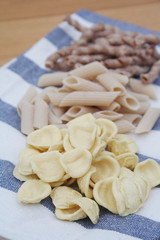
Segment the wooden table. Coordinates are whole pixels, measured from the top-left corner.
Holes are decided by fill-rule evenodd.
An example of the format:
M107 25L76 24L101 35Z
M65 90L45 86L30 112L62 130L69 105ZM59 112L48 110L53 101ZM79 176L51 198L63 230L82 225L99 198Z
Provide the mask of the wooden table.
M0 0L0 66L4 64L13 58L17 56L26 50L51 30L59 23L63 20L63 16L67 13L71 13L83 8L97 12L112 18L125 21L139 25L153 30L160 31L160 0L114 0L110 1L104 0L79 0L81 1L73 0Z

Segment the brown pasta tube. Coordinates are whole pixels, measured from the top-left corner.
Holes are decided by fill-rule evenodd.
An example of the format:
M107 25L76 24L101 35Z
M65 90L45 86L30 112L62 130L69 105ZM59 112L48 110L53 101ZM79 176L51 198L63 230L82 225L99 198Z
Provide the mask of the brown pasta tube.
M151 69L148 73L144 74L142 74L140 75L142 82L146 84L153 83L158 77L160 73L160 60L158 60L158 61L154 63Z

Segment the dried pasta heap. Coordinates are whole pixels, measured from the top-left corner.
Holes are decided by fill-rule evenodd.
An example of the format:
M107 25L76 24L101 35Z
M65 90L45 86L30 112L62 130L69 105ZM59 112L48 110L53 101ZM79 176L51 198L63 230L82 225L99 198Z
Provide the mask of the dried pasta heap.
M118 133L126 133L135 130L135 133L139 134L149 132L152 128L160 115L160 108L154 108L150 107L149 97L155 101L156 97L154 86L151 84L145 85L138 80L133 78L129 78L125 75L118 74L109 70L100 63L96 61L66 73L61 72L45 74L40 77L38 84L41 87L45 87L40 94L37 93L35 87L31 86L18 105L18 112L21 117L21 132L27 135L34 130L53 123L59 127L63 127L69 121L74 118L89 112L93 114L96 119L103 118L114 121L118 128ZM56 87L57 85L61 85L61 87Z
M46 67L50 68L54 70L59 70L68 71L78 67L89 63L95 61L99 61L105 66L110 69L116 69L117 72L124 73L131 77L132 76L140 76L143 83L151 83L157 79L160 73L160 56L156 50L156 46L160 43L160 36L150 34L146 35L140 33L134 32L125 32L114 26L107 25L100 23L96 24L89 28L82 26L70 16L66 16L65 20L77 30L82 33L80 39L69 46L60 48L58 51L49 56L46 60Z
M89 217L93 224L96 224L99 218L99 204L113 213L122 216L134 213L142 206L149 195L151 189L160 183L160 165L152 159L148 159L140 163L137 155L138 148L134 140L126 134L117 134L118 130L114 122L101 118L97 119L90 113L88 113L69 121L66 128L59 129L54 125L44 127L29 134L26 141L26 146L21 152L19 156L19 162L14 170L13 175L21 181L25 181L18 190L18 201L22 203L38 203L43 199L50 196L55 207L55 214L58 219L72 221Z

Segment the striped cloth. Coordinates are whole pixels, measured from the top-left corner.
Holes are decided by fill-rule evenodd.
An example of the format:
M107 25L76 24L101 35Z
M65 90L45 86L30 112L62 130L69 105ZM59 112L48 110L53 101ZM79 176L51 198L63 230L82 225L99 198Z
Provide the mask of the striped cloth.
M63 46L68 46L72 40L77 40L81 34L66 22L62 22L57 27L20 56L14 59L4 66L0 68L0 157L0 239L25 240L44 240L54 239L58 240L65 239L81 239L85 240L90 239L124 239L140 239L151 240L160 239L160 187L154 188L144 206L135 214L124 217L117 216L102 208L100 210L100 217L97 224L93 225L88 218L74 222L66 222L57 220L54 214L54 208L49 197L38 204L34 205L23 205L18 203L16 194L22 183L13 177L12 173L14 168L18 161L18 155L25 145L25 136L20 133L20 119L17 113L16 108L17 104L31 84L35 85L39 91L37 83L40 76L45 73L50 72L44 65L46 57L59 48ZM159 163L160 155L160 118L151 132L148 134L140 136L130 135L136 140L139 147L139 156L141 162L148 157L151 157ZM89 27L95 23L101 22L119 26L122 30L137 31L145 34L149 33L160 34L140 27L108 18L86 10L80 10L72 15L74 19L78 20L82 24ZM158 99L157 101L152 101L153 106L160 106L160 77L154 84Z

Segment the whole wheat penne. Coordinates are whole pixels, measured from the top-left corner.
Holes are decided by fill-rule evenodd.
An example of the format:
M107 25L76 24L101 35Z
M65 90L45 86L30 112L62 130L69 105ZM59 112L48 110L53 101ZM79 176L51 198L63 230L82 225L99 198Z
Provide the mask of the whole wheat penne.
M69 109L65 107L58 107L53 104L50 104L51 111L59 118Z
M50 108L49 110L49 114L48 123L51 124L61 124L62 122L62 120L55 115L51 110Z
M21 106L21 132L26 135L30 134L33 130L34 131L33 125L34 113L34 107L30 102L24 101L23 102Z
M154 87L152 84L144 84L139 80L131 78L129 82L130 83L130 87L132 90L133 91L139 93L141 93L147 95L152 99L156 99L157 98L156 95Z
M118 112L119 111L121 106L120 105L120 104L116 102L112 102L108 107L100 106L99 108L102 110L108 110Z
M114 122L116 125L118 129L118 133L127 133L133 130L134 128L135 130L135 126L129 121L124 119L120 119Z
M96 118L103 118L111 120L111 121L115 121L119 119L123 116L123 114L112 111L106 110L102 111L100 111L93 113L93 116Z
M150 131L156 122L160 115L160 108L149 108L142 118L135 130L135 133L138 134L146 133Z
M74 91L64 96L60 102L59 101L59 106L63 107L66 106L84 105L85 106L108 106L119 96L120 92L88 92Z
M37 94L36 88L34 86L30 86L25 94L18 104L17 109L18 115L21 116L21 109L23 102L28 101L26 102L30 102L34 99L32 98L35 98Z
M48 93L48 97L49 97L51 103L56 106L59 106L60 103L63 98L69 94L65 92L56 92L54 93Z
M63 85L68 88L73 90L80 91L105 91L105 88L99 84L82 78L72 75L70 76L69 76L63 80Z
M113 77L117 80L124 86L126 86L128 84L129 80L128 76L123 74L118 73L111 71L108 72L112 73Z
M96 76L101 74L105 72L107 72L107 68L104 67L100 62L96 61L93 62L88 64L75 69L69 72L69 75L73 75L78 76L85 79L94 80Z
M42 90L39 94L38 97L39 97L45 101L45 102L49 104L50 100L48 96L48 93L53 94L55 92L57 92L57 88L52 86L48 87L47 87ZM34 104L36 99L36 98L32 100L33 105Z
M39 129L47 125L48 125L49 113L49 107L47 103L40 98L37 98L35 102L35 107L34 118L33 125L34 129Z
M132 113L124 113L121 119L127 120L133 124L135 126L136 126L142 117L140 114Z
M64 122L68 122L73 119L73 118L69 116L65 113L59 118Z
M134 111L138 110L138 109L140 106L138 100L133 96L127 92L126 91L125 95L121 96L119 96L116 100L120 105L124 107Z
M98 109L94 107L82 106L73 106L69 108L68 111L67 110L65 114L70 117L73 118L75 118L84 114L89 113L96 113L94 112L98 111Z
M124 86L111 74L113 73L108 72L97 76L96 78L97 80L106 90L111 91L120 91L122 96L123 94L124 96L124 94L126 90Z
M67 72L55 72L53 73L49 73L45 74L40 77L38 82L38 86L42 87L53 86L58 86L62 85L62 80L67 76Z
M142 115L147 111L150 106L150 105L149 101L145 101L147 102L139 102L139 106L138 110L126 109L128 108L122 107L120 108L119 112L124 113L133 113L142 114Z
M134 92L130 90L127 89L127 90L131 95L135 96L138 100L138 101L142 102L147 101L149 100L149 96L141 93Z

